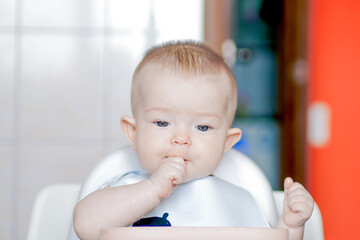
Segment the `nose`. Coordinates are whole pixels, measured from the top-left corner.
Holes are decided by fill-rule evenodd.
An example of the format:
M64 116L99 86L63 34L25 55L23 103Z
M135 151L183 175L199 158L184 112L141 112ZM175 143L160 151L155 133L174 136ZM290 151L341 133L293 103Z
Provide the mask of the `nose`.
M172 137L171 142L172 144L181 145L187 146L191 146L191 141L189 137L188 136L180 135L174 135L176 136Z

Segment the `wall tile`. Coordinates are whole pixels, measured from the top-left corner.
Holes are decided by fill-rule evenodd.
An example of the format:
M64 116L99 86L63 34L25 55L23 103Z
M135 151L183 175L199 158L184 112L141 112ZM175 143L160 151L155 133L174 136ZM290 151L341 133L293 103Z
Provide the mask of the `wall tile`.
M14 81L13 77L14 59L14 37L9 35L0 35L0 90L0 138L9 138L13 137L13 115ZM1 11L0 14L1 17Z
M117 28L134 31L135 30L143 29L147 27L150 16L149 11L150 1L139 0L125 1L112 0L108 0L106 8L106 17L105 26L112 28Z
M106 139L124 138L120 125L120 120L121 116L126 114L131 115L130 99L131 83L132 75L144 52L146 43L142 34L132 34L130 35L112 35L107 38L105 42L104 55L104 70L105 92L104 101L105 115L104 134Z
M12 164L13 158L13 149L12 145L8 144L0 143L0 182L3 183L1 188L0 201L1 205L0 206L0 239L5 240L11 240L11 233L13 224L12 220L13 198L13 194L12 190L13 186L12 178L13 168Z
M14 26L15 18L15 0L0 0L0 26Z
M199 33L202 33L203 21L202 9L203 7L203 0L186 0L178 1L158 0L154 0L154 19L155 27L157 31L166 32L175 32L189 34L196 35L196 39L200 38ZM186 13L186 17L184 17L184 13Z
M101 70L101 37L81 36L61 36L27 35L23 37L22 51L22 64L20 96L20 137L27 138L102 138L102 93Z
M20 146L19 157L20 162L19 167L19 221L18 225L19 239L26 239L32 207L36 196L43 188L51 184L70 183L81 183L86 177L97 163L102 159L100 143L86 144L79 142L69 142L66 144L55 144L57 145L42 143L30 143Z
M170 40L188 40L188 39L201 41L202 40L202 36L199 36L199 34L194 32L188 32L184 33L173 31L159 31L157 34L156 42L162 43L160 42L166 42Z
M103 27L103 7L104 1L94 0L79 0L75 1L71 0L53 0L49 1L37 0L22 0L23 7L22 10L22 22L24 26L59 27Z

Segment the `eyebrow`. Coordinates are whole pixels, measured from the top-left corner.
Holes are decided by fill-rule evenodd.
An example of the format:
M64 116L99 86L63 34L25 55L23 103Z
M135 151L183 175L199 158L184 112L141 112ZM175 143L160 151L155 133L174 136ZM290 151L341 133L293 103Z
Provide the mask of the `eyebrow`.
M216 114L217 113L203 112L205 113L200 113L197 115L201 116L214 117L215 118L222 119L220 115Z
M170 108L160 107L156 107L154 108L146 109L146 112L158 111L159 112L168 112L172 110Z
M147 114L149 112L157 111L158 112L170 112L171 110L170 108L162 107L154 107L156 108L151 108L146 110ZM197 114L199 116L203 116L212 117L220 119L221 119L223 118L219 115L215 113L207 112L201 112L203 113L199 112L201 113Z

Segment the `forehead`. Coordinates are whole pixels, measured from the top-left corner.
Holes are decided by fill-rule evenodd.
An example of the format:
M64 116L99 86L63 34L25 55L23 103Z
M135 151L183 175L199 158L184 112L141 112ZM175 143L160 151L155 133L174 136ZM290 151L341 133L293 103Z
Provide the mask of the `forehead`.
M216 74L197 74L181 71L173 71L170 69L155 66L151 67L144 68L139 77L136 85L134 91L142 94L146 94L150 92L150 90L161 90L168 91L173 88L177 88L181 85L182 87L186 86L190 88L197 88L197 90L206 91L214 91L214 88L220 88L223 90L221 92L224 96L224 98L229 98L232 94L232 86L231 81L228 77L224 72L220 72ZM160 88L160 86L164 86Z
M197 82L218 84L226 86L229 90L233 87L232 80L225 71L221 71L205 73L197 73L192 71L188 71L180 69L175 69L170 67L164 66L157 64L148 64L143 67L139 73L134 77L133 82L134 91L142 89L147 86L151 86L154 82L159 81L165 81L171 84L181 83L184 82L188 84L193 84L195 85L199 83Z
M198 84L200 83L205 84L212 83L219 88L224 89L223 94L221 97L225 99L229 116L230 125L236 111L237 101L237 88L235 80L229 73L224 70L205 74L196 74L181 70L177 70L160 64L148 63L140 69L142 70L136 72L133 77L131 95L131 102L132 112L135 118L140 107L143 103L144 99L149 93L149 89L157 82L158 78L168 85L169 89L164 89L163 87L161 91L170 92L167 90L172 89L176 89L176 85L183 81L188 83L190 87L192 81L197 81L197 85L194 82L193 86L198 85L198 89L202 89Z
M185 73L178 73L166 70L162 70L155 67L146 69L139 76L137 87L133 92L136 103L136 109L132 110L137 110L155 107L169 106L180 109L193 108L199 107L198 108L224 112L228 109L232 93L232 87L228 79L222 79L227 76L224 74L200 75L196 75Z

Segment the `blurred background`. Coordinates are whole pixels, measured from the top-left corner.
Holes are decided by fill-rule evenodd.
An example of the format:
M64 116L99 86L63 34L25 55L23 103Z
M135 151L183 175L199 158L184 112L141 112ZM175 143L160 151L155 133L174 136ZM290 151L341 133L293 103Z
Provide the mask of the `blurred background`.
M357 14L360 10L360 2L353 0L336 1L332 0L136 0L129 1L113 0L0 0L0 179L2 186L0 193L0 239L9 240L26 239L32 206L39 191L50 184L83 182L93 167L105 156L128 144L118 122L123 114L130 114L130 89L132 73L146 50L155 44L174 39L193 39L206 42L222 55L231 68L238 83L238 109L234 125L243 129L243 139L234 147L252 158L264 171L274 189L282 189L282 180L289 175L309 189L322 211L326 239L353 239L360 234L356 228L357 216L360 212L360 192L356 177L360 167L356 144L360 136L357 125L360 121L359 102L360 72L360 19Z

